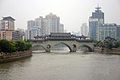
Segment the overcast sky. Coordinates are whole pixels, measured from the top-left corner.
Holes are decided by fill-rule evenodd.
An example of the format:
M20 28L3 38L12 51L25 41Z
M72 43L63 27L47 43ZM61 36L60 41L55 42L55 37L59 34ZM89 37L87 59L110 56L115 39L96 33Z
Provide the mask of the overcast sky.
M27 27L27 21L30 20L31 20L40 16L44 16L50 13L51 11L54 15L55 14L60 17L61 21L65 26L65 29L68 31L79 31L82 23L88 23L89 16L91 16L91 14L95 9L98 3L102 8L102 10L105 14L105 22L108 23L115 23L120 24L120 0L0 0L0 18L1 20L3 16L11 16L15 18L16 19L15 24L17 28L21 28L26 29Z

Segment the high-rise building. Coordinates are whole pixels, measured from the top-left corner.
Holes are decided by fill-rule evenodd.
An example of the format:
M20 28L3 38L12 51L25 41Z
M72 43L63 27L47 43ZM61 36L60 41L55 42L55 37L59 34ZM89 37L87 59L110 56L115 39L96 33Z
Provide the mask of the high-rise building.
M27 22L27 26L28 28L25 34L26 34L26 38L29 39L34 39L34 36L39 35L39 36L44 32L40 30L42 29L40 28L43 28L43 17L39 16L41 17L34 19L36 20L31 20Z
M61 24L59 26L59 31L57 32L61 33L64 33L64 26L65 25Z
M88 28L87 23L83 23L81 27L81 35L88 36Z
M1 23L0 28L1 26L0 31L0 39L3 39L12 40L12 33L14 30L14 23L15 19L10 16L6 17L3 17L2 21L1 19Z
M27 22L27 26L26 37L28 39L33 39L34 37L33 36L39 35L37 36L45 35L49 35L51 33L63 33L64 31L64 25L62 24L60 24L60 18L55 15L51 13L45 16L47 17L43 18L41 15L40 17L35 19L36 20L31 20ZM39 34L38 32L39 30Z
M35 27L35 21L33 20L31 20L27 22L27 28L28 30L32 28L34 25Z
M55 15L51 13L45 17L45 18L47 21L46 25L47 23L47 28L49 28L48 33L50 34L51 33L55 33L59 32L60 19L60 18Z
M103 25L101 24L104 24L104 14L101 10L100 11L101 7L96 7L96 8L95 12L92 12L92 16L89 17L89 33L90 39L96 40L97 38L97 28Z

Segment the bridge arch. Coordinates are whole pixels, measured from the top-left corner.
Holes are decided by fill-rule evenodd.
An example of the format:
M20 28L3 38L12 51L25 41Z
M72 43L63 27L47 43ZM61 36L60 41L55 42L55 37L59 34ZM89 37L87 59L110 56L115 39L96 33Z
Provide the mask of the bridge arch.
M42 47L46 52L47 49L42 45L38 44L36 45L31 46L33 47L33 48L38 46Z
M71 46L69 44L62 42L60 42L52 46L55 46L61 44L65 45L67 48L68 46L68 48L70 51L71 53L72 49Z
M80 47L86 47L89 51L90 52L94 51L93 50L89 45L84 44Z

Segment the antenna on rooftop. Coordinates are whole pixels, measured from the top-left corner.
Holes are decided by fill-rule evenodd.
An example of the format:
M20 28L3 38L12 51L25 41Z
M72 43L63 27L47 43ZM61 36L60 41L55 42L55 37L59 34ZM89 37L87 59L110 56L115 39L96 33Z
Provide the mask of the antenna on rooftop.
M102 9L101 8L98 3L96 9L98 10Z

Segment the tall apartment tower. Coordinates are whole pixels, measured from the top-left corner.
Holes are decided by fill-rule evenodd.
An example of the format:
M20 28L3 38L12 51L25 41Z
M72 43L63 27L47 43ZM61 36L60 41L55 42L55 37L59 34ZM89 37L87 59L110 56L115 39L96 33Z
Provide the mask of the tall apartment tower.
M60 24L59 26L59 30L58 33L64 33L64 24Z
M27 23L27 29L31 29L34 25L35 27L35 21L33 20L29 20Z
M26 39L34 39L34 36L38 36L36 35L40 36L44 34L44 30L43 27L44 29L43 24L43 17L41 15L40 17L35 19L36 20L29 20L27 23L27 28L26 35Z
M55 15L51 13L48 15L47 15L45 19L47 20L47 24L46 25L48 29L48 33L50 34L51 33L55 33L59 32L60 19L60 18Z
M51 33L63 33L64 31L64 25L62 24L60 24L60 18L57 16L51 13L47 15L46 15L44 19L41 15L40 17L35 19L36 20L31 20L27 22L27 28L26 35L26 39L34 39L35 36L40 36L49 35Z
M89 17L89 33L90 39L96 40L97 36L97 30L100 31L97 29L100 29L98 28L104 24L104 14L101 10L101 7L96 7L96 8L95 12L92 12L92 16Z
M83 23L81 27L81 35L88 36L88 28L87 23Z
M4 18L1 20L1 24L0 28L1 26L0 31L0 39L3 39L12 40L12 34L14 30L14 26L15 28L14 23L15 19L10 16L6 17L2 17Z

